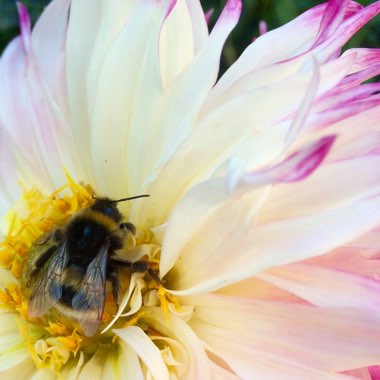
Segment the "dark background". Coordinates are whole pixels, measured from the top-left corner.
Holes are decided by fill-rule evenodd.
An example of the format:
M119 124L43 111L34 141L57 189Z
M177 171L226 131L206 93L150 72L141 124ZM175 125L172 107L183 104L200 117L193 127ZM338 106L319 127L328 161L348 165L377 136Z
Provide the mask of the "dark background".
M250 42L253 36L258 36L258 23L261 19L266 21L269 29L275 28L287 22L306 10L311 7L323 2L314 0L243 0L243 12L239 23L228 40L224 50L222 66L224 68L232 64ZM15 0L0 0L0 53L2 51L9 40L18 33L18 22L16 10ZM356 46L371 47L380 47L380 20L378 16L361 31L349 42L348 47ZM26 5L31 15L33 23L49 0L23 0L22 2ZM212 27L226 0L201 0L204 10L215 9L211 22ZM360 4L367 5L375 1L372 0L361 0Z

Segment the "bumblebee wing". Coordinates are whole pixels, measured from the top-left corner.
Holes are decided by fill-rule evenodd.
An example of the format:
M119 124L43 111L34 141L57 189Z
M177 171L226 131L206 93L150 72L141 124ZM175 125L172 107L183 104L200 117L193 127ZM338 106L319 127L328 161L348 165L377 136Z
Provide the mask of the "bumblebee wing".
M81 289L76 292L72 300L72 305L74 309L80 311L79 323L87 336L91 336L95 334L102 319L104 309L106 286L106 274L109 248L111 243L107 240L105 244L103 244L97 255L89 265L87 269L81 285Z
M30 317L38 317L44 315L62 296L62 292L61 279L68 262L69 257L67 249L67 244L65 241L57 250L47 267L42 277L33 290L28 306L28 313Z

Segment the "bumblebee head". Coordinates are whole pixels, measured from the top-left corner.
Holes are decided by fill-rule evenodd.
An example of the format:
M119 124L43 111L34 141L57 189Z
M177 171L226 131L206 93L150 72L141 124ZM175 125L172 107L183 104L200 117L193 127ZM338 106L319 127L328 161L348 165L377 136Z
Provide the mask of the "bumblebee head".
M122 217L120 212L117 207L117 203L114 201L110 199L106 198L99 198L97 199L96 199L94 204L89 208L94 211L99 212L105 215L113 220L118 223L121 221Z
M120 200L113 200L109 198L103 197L105 198L94 198L95 202L90 208L94 211L99 212L105 215L113 220L117 223L120 223L122 219L122 216L120 212L117 207L118 202L126 201L143 197L149 197L149 195L145 194L144 195L140 195L132 197L119 199Z

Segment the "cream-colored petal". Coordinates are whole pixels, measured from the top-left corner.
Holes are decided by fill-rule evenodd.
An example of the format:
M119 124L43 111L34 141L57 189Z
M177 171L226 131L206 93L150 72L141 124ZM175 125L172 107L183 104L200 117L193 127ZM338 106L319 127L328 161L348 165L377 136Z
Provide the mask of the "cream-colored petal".
M30 380L37 371L38 371L36 367L34 362L31 357L26 357L23 361L7 370L3 371L5 372L0 372L0 380L8 380L12 379L25 380Z
M46 368L47 369L42 369L37 371L30 379L31 380L55 380L57 379L57 375L48 369Z
M130 194L141 193L141 182L146 174L145 161L152 157L145 154L151 130L156 127L155 120L159 111L160 99L162 92L159 64L158 49L158 40L162 23L170 6L170 2L162 1L149 1L149 4L139 2L134 9L128 22L112 42L103 59L96 84L91 94L90 119L92 131L91 137L93 166L99 189L102 193L110 194L114 197L124 197L127 190ZM110 134L109 125L113 126ZM148 92L150 97L145 97Z
M191 177L191 172L188 176L181 168L181 175L184 179L178 178L175 171L182 165L181 154L176 151L181 142L194 128L194 124L200 109L208 93L216 81L219 68L219 61L224 42L237 22L241 8L240 2L229 0L226 5L218 21L204 45L187 69L175 80L167 91L164 101L160 110L159 119L154 120L155 125L149 137L154 143L148 151L157 153L151 156L156 158L150 166L149 176L145 175L146 192L150 194L150 199L132 209L132 218L142 223L153 226L163 223L167 215L167 210L171 208L180 194L173 194L174 188L178 189L177 193L183 193L185 187L182 180L189 181ZM173 178L176 178L176 186L172 186ZM172 195L167 197L169 187ZM139 150L144 152L144 147ZM165 164L165 170L161 168Z
M180 369L184 372L183 377L186 379L211 378L210 360L208 359L202 343L190 328L188 324L180 318L171 314L167 317L170 323L168 323L165 315L160 308L149 308L149 313L144 318L155 330L159 331L162 335L176 340L182 344L187 353L188 361L187 367Z
M29 355L24 339L20 332L15 315L8 313L1 313L0 316L0 372L4 372L21 363L24 362Z
M136 354L124 341L119 344L115 345L114 350L107 350L107 352L104 352L105 358L102 365L101 374L101 379L132 380L143 380L143 374L140 362Z
M187 66L188 66L194 57L195 53L194 48L194 38L192 21L187 4L184 0L179 0L176 4L164 23L161 31L159 44L160 54L160 65L162 82L165 89Z
M119 341L119 351L120 351L118 360L119 362L119 367L120 379L142 380L144 379L140 361L135 351L122 341Z
M115 343L115 345L107 349L99 348L90 359L83 367L78 378L80 380L93 379L91 380L111 379L142 380L142 372L140 363L135 352L124 343L120 344Z
M139 357L144 363L155 380L162 380L169 379L169 375L168 370L162 359L159 349L154 344L145 333L145 332L136 326L131 326L124 329L116 329L112 331L121 338Z
M61 372L61 376L65 379L70 380L77 380L84 363L84 356L83 352L79 352L76 359L71 361L67 364L65 366Z
M107 352L104 350L97 350L91 358L84 366L79 375L78 380L85 380L89 379L96 380L100 380L104 378L102 376L104 364L106 362Z
M7 285L14 284L14 285L18 284L18 281L9 270L2 268L0 268L0 287L3 288L7 286Z

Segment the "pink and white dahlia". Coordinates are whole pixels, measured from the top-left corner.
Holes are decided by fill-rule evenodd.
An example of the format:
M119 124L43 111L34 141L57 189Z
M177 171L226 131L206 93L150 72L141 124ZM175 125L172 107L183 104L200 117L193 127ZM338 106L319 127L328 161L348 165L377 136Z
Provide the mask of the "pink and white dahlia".
M28 13L22 4L18 4L21 34L8 45L0 60L0 199L2 239L0 250L0 379L42 379L203 379L360 380L379 379L380 340L380 83L364 83L380 73L380 50L359 48L340 52L347 40L380 11L380 0L366 7L350 0L335 0L316 6L289 23L256 39L229 70L217 81L220 57L224 42L240 18L241 0L229 0L210 33L198 0L52 0L31 32ZM146 193L151 197L118 204L125 220L134 224L137 230L120 254L132 262L144 260L159 279L143 272L121 269L122 287L117 309L109 286L99 329L92 337L86 335L77 319L61 313L56 304L38 318L27 310L31 289L25 278L38 240L93 203L93 194L115 199Z

